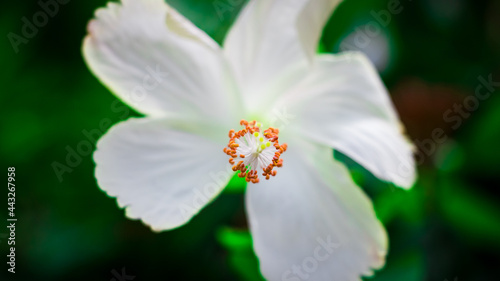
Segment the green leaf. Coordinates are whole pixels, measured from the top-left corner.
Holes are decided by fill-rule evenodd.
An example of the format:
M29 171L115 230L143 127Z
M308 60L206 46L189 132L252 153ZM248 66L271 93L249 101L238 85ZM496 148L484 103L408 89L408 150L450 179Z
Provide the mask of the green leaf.
M500 249L500 207L490 198L475 191L477 188L473 186L469 186L464 182L451 177L446 177L441 184L441 191L439 194L439 202L443 217L450 223L450 225L470 243L487 247L493 246Z
M415 224L419 224L423 222L425 214L424 211L424 196L423 187L417 184L414 188L408 191L399 189L386 190L374 199L374 205L378 218L386 225L398 217L409 223Z
M465 160L465 153L463 147L459 143L452 140L449 140L438 147L435 159L434 160L436 167L440 170L445 172L449 172L456 171L463 167Z
M241 280L248 281L263 281L265 280L260 273L258 260L253 250L252 243L252 239L250 233L246 230L237 230L229 227L225 227L218 230L217 235L217 240L225 247L228 252L228 261L236 273L240 276Z
M348 168L350 173L353 180L358 186L362 187L365 192L373 199L379 194L384 191L388 189L395 190L395 185L391 183L382 181L380 180L362 166L351 159L346 155L339 151L334 150L333 155L335 159L341 162Z
M416 186L412 189L408 191L397 187L392 183L386 182L380 180L362 166L357 163L344 154L338 151L334 151L334 158L343 163L349 170L353 181L364 190L373 201L377 216L384 224L388 224L395 218L399 216L406 221L417 224L423 221L424 212L423 207L424 194L422 186Z
M500 106L500 92L496 91L487 99L481 102L479 106L478 111L473 113L473 117L470 121L469 130L464 136L464 150L467 152L464 170L477 176L479 175L496 177L500 172L500 166L498 162L500 158L500 151L498 148L500 137L500 130L498 130L498 124L500 124L500 112L498 109Z
M239 176L235 172L231 179L227 185L224 190L225 193L244 193L246 189L247 183L244 178L237 177Z

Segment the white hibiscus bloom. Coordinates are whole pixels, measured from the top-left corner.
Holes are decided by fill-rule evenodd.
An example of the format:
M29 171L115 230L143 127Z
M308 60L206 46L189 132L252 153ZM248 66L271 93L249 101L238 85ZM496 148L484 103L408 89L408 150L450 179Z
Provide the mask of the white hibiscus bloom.
M223 190L230 177L214 178L214 174L227 170L228 157L239 175L250 182L246 192L247 212L255 251L259 259L263 275L269 280L321 280L353 281L383 266L387 249L386 231L376 217L370 200L353 182L347 169L332 157L332 148L343 152L382 179L409 188L415 179L411 145L401 132L400 123L384 86L370 62L360 53L316 55L315 51L323 27L339 0L251 0L242 11L221 47L202 31L161 0L122 0L122 4L112 3L96 12L96 19L90 22L83 47L84 56L91 70L119 98L147 117L130 119L115 126L99 141L94 155L98 185L124 207L129 218L140 219L156 231L173 229L186 223ZM240 128L240 119L256 120L260 123L242 121Z

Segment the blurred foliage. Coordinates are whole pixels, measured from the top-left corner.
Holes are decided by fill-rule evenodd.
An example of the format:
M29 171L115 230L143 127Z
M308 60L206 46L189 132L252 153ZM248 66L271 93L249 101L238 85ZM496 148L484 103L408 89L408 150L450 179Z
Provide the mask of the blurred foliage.
M59 11L24 44L19 44L17 54L6 35L12 32L20 35L24 17L30 18L41 9L36 1L2 2L0 21L0 59L2 66L0 104L2 108L0 150L3 167L15 166L17 177L17 267L16 280L111 280L113 268L119 272L123 267L138 280L261 280L255 255L251 249L251 238L244 228L246 224L243 197L244 184L235 177L223 194L186 225L170 232L154 233L139 222L126 219L122 210L97 187L93 174L94 166L89 152L81 154L77 164L59 178L52 167L54 162L65 163L68 152L85 142L95 145L95 140L108 129L106 123L113 124L138 114L117 101L91 74L85 65L80 51L88 20L92 18L95 9L106 4L105 0L71 1L59 7ZM441 87L412 97L415 105L422 109L410 116L395 102L403 120L416 120L407 124L408 132L426 132L420 128L444 127L449 139L419 165L419 180L411 191L405 191L379 180L340 152L334 152L335 158L348 166L354 179L372 199L378 216L387 228L390 239L390 249L385 268L368 280L385 281L458 280L496 280L500 254L500 148L500 97L498 88L454 130L438 113L437 119L426 118L437 107L424 95L439 95ZM392 15L386 27L376 21L373 14L387 9L388 0L346 0L335 13L324 30L320 52L339 52L344 41L369 24L378 26L381 35L364 49L377 64L385 83L391 92L399 85L398 95L405 95L412 86L405 82L416 77L426 85L459 89L450 92L449 105L474 94L479 78L493 75L495 81L500 81L500 6L497 1L443 0L401 1L402 12ZM167 1L220 43L246 1L173 0ZM13 280L3 269L0 273L0 280ZM216 6L220 3L228 5L221 15ZM1 252L6 253L7 243L0 241ZM5 220L5 212L0 212L0 219ZM83 132L93 132L91 139ZM410 135L411 139L423 137ZM6 201L4 191L0 196Z
M257 258L254 253L252 247L252 239L248 230L237 230L226 227L224 227L218 230L217 236L219 241L228 251L228 261L234 269L240 275L241 280L248 281L261 281L265 280L260 273Z

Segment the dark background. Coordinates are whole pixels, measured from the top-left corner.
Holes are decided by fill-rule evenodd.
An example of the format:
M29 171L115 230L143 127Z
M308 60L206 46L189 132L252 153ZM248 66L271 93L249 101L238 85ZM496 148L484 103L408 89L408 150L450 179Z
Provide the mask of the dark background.
M14 1L2 3L0 14L1 109L0 128L0 156L5 182L8 167L16 167L16 274L8 273L6 263L2 262L0 280L112 280L114 269L120 276L122 269L136 280L260 280L256 259L251 249L251 239L244 229L245 223L241 187L233 186L184 227L170 232L154 233L139 222L126 219L122 210L96 186L91 155L96 140L110 125L137 114L118 102L87 69L81 54L81 43L94 10L108 2L101 0L85 1L69 0L28 38L23 35L24 17L33 24L33 16L43 10L37 1ZM474 94L482 79L500 81L500 2L463 0L402 0L396 13L377 21L377 16L388 11L388 0L366 1L346 0L334 14L324 31L320 52L336 52L347 49L359 49L367 53L377 65L410 136L418 146L419 179L414 188L408 192L379 181L339 152L333 155L349 166L355 179L373 199L379 217L388 229L391 245L387 265L372 280L381 281L499 280L497 270L500 263L500 87L494 87L488 97L474 103ZM236 0L177 0L168 2L220 43L244 2ZM0 224L0 261L8 259L7 229ZM7 225L7 189L0 193L0 219ZM13 33L26 39L18 45L11 44Z

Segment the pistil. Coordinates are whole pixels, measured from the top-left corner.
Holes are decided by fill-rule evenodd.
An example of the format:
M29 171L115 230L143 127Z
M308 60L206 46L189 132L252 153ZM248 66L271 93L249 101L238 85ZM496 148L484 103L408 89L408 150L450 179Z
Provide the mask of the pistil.
M279 130L271 127L265 130L262 129L263 126L260 122L241 120L239 124L245 128L237 132L233 129L228 132L229 144L222 150L230 157L229 162L232 166L233 171L238 171L238 177L245 178L246 182L259 183L258 169L262 171L262 175L267 181L272 176L276 176L277 172L274 168L283 166L283 159L280 158L287 148L287 144L279 144Z

